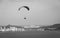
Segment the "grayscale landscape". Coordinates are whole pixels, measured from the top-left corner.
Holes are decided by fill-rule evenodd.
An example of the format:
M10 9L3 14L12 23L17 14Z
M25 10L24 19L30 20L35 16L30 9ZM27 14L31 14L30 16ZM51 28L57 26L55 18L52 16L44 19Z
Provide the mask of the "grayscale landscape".
M0 38L60 38L60 0L0 0Z

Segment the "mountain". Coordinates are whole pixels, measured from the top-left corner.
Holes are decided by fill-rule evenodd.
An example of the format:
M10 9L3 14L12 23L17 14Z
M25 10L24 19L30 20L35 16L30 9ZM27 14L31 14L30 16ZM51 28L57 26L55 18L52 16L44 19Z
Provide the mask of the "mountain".
M52 31L56 31L59 30L60 32L60 24L52 24L54 25L44 26L39 28L43 28L46 32L46 30Z

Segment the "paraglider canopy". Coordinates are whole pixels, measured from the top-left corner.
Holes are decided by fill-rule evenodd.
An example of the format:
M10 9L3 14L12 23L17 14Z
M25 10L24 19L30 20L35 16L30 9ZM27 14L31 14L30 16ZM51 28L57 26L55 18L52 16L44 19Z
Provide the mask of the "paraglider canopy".
M23 6L18 9L20 11L21 8L25 8L29 11L30 10L28 6Z

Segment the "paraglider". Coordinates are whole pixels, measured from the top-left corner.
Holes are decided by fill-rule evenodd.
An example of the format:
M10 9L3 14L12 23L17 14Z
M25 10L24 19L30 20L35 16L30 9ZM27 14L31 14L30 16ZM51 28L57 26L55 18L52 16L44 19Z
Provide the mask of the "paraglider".
M18 11L19 11L23 8L25 8L29 11L30 10L28 6L23 6L19 8ZM23 18L26 19L26 17Z
M23 18L26 19L26 17Z
M21 6L23 7L19 7L18 10L19 12L22 8L26 8L28 12L30 9L28 6ZM28 22L26 17L24 15L24 20L26 20ZM26 13L26 15L27 15L27 14Z

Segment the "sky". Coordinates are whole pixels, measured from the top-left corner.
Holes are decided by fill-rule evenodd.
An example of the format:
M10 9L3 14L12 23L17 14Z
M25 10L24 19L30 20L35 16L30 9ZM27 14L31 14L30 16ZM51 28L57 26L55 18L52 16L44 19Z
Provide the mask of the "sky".
M27 24L36 25L50 25L58 23L60 23L60 0L0 0L0 25L5 25L9 24L14 25L23 25ZM29 11L24 8L22 8L19 12L18 8L22 7L20 6L27 6L31 9ZM24 20L24 18L25 17L28 19Z

